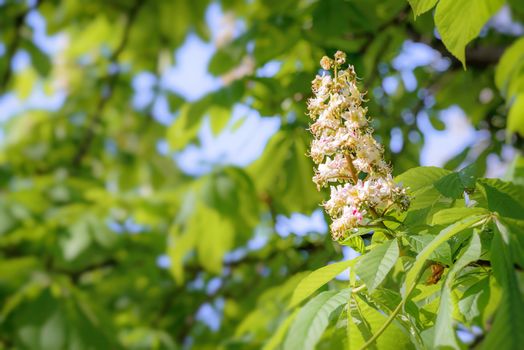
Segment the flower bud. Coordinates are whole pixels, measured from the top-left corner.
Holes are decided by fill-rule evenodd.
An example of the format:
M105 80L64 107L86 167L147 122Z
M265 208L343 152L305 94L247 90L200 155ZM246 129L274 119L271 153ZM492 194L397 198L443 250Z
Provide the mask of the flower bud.
M333 62L329 57L325 56L323 56L320 62L320 66L325 70L330 70Z

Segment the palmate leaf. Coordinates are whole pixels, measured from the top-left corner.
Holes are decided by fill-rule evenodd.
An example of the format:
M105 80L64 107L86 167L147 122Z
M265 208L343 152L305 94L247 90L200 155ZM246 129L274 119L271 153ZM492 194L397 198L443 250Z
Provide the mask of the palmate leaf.
M493 272L498 284L502 287L502 294L499 306L495 316L493 325L483 345L482 349L501 349L514 350L521 349L524 342L524 315L521 310L524 310L524 300L517 278L511 257L509 242L503 233L506 229L500 221L496 220L496 225L492 225L495 230L492 245L492 251L497 253L491 255Z
M452 284L457 273L470 263L479 259L481 252L481 241L477 233L474 233L467 247L462 255L455 263L446 277L446 282L444 283L440 299L440 305L435 326L434 344L435 348L444 347L448 346L456 349L459 347L456 340L455 332L453 326L453 314L456 303L453 299L452 292Z
M366 284L368 290L371 294L380 284L391 270L395 264L399 256L398 240L389 240L372 249L371 251L364 255L362 257L356 266L356 273Z
M417 277L424 267L426 262L434 251L443 243L445 242L455 235L467 228L473 227L484 221L487 217L487 215L472 215L457 222L445 228L419 253L413 266L407 274L406 279L406 284L407 288L411 288L414 284Z
M334 278L348 268L354 265L357 260L349 260L331 264L323 267L312 272L299 283L293 293L289 306L291 308L299 304L313 293L319 288Z
M347 302L350 294L350 289L345 289L341 291L330 291L321 293L306 304L298 313L290 329L285 341L284 346L284 350L308 350L313 349L327 327L331 313Z
M484 25L504 4L504 0L479 0L475 1L463 0L440 0L436 7L435 16L435 24L444 44L449 51L463 63L464 67L466 62L465 49L466 45L477 36Z

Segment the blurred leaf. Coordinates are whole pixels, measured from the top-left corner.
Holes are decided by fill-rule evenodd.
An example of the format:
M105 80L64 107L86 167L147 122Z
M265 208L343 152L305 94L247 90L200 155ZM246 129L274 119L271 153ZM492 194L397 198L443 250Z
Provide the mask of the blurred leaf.
M280 325L275 333L271 337L261 350L273 350L277 349L284 340L289 328L294 321L300 309L297 309L291 313Z
M508 168L504 178L506 181L510 181L519 186L524 186L524 156L517 154Z
M29 68L24 69L21 73L17 74L15 82L15 89L19 98L23 100L27 99L29 97L35 86L38 78L36 73L33 68L29 67Z
M222 262L224 254L232 249L234 236L233 228L230 222L214 210L209 209L203 206L199 210L198 217L206 218L206 221L193 222L191 229L193 235L197 237L197 250L200 262L204 268L211 272L218 274L222 272Z
M511 107L508 115L507 128L507 133L510 134L514 132L518 133L522 136L524 136L524 92L515 97L515 99Z
M278 209L287 214L294 212L311 212L319 201L320 196L311 180L313 174L311 161L307 156L306 135L303 130L284 130L275 134L270 140L262 156L248 168L248 172L254 179L258 190L269 194L277 200L275 204L279 205Z
M36 46L31 40L26 40L23 42L23 46L28 52L31 57L31 62L33 66L40 75L46 78L50 72L52 67L51 65L50 58Z
M524 80L524 75L522 71L524 67L524 38L520 38L513 43L504 53L496 67L495 74L495 83L500 92L505 96L508 101L511 100L512 96L523 91L511 87L516 84L517 80Z
M92 238L90 232L89 225L87 221L81 220L74 224L69 231L66 236L61 239L61 245L63 252L64 258L69 261L73 260L79 256L83 252L88 248L92 241Z

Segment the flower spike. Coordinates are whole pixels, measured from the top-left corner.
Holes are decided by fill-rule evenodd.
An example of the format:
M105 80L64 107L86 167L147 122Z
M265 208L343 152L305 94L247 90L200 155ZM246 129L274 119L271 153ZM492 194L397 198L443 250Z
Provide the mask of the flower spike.
M405 189L395 183L391 174L391 167L385 162L382 147L372 136L373 129L370 127L366 108L362 106L363 96L357 88L354 67L350 65L343 69L346 62L346 54L338 50L333 59L325 56L321 59L320 66L330 74L317 75L312 82L313 97L308 100L308 114L314 122L309 126L314 138L311 145L310 155L317 167L313 180L319 189L330 185L331 193L330 199L322 205L332 219L331 229L332 237L336 240L343 240L356 228L364 226L393 209L404 211L409 207L409 198Z

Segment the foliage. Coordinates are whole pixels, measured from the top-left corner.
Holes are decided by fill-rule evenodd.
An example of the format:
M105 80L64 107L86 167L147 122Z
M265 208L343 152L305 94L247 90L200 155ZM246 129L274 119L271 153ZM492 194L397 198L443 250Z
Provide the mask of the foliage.
M524 134L524 71L523 40L488 20L503 6L522 25L524 13L518 0L429 0L219 1L160 0L102 1L8 0L0 2L0 89L2 106L22 100L22 107L2 107L0 146L0 348L44 349L195 348L199 349L406 348L466 348L456 330L473 333L472 347L518 349L524 341L523 299L524 233L523 157L519 155ZM383 220L387 233L362 231L344 243L364 253L353 260L342 262L342 247L320 231L282 237L275 232L282 218L297 212L310 215L324 198L311 181L313 165L305 155L310 143L305 101L320 58L343 49L359 74L377 137L383 145L398 144L385 152L398 175L395 180L408 188L413 201L407 213ZM231 116L238 105L257 111L263 119L277 119L281 125L258 158L246 166L216 162L210 171L195 176L185 173L176 158L185 149L202 146L199 132L210 126L215 135L242 127ZM217 44L207 70L222 81L219 88L193 101L164 83L188 34ZM441 131L450 126L440 116L452 106L462 109L480 137L440 168L418 166L425 141L424 122ZM211 5L243 23L238 33L219 43L205 19ZM485 178L489 158L503 160L510 147L516 155L504 179ZM133 104L135 79L143 74L153 80L149 102L140 106ZM410 45L424 45L437 58L405 68ZM49 34L63 47L45 48L34 24L41 17ZM171 117L168 125L157 118L156 105L164 101ZM214 330L206 319L206 312L220 314L220 325ZM35 96L47 102L61 98L59 106L44 108ZM250 249L253 237L265 238L264 246ZM270 77L262 71L273 63L279 67ZM349 268L349 283L334 277ZM170 263L166 269L156 262L167 255ZM159 143L171 148L159 153ZM27 57L31 64L15 64Z

